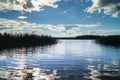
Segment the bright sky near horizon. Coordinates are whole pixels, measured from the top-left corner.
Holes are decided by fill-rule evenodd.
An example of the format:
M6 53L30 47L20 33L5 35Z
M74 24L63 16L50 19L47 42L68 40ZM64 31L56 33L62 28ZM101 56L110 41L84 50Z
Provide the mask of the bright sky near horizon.
M22 33L26 32L40 34L49 35L58 37L62 37L67 36L67 37L71 36L84 35L112 35L117 34L115 35L120 35L120 0L0 0L0 32L2 33L4 32L17 33L21 32Z

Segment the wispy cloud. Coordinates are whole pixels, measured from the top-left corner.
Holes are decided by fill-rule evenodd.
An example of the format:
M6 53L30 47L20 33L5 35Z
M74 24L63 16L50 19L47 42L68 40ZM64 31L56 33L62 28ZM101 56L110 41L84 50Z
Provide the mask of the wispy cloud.
M60 36L60 34L65 35L65 34L67 35L74 36L78 34L79 32L80 34L79 30L82 28L93 28L100 27L101 25L100 23L92 24L63 24L57 25L47 24L43 24L29 23L25 21L15 20L11 20L0 18L0 32L9 32L16 33L20 32L25 33L23 32L35 33L40 34L53 35Z
M104 13L104 14L109 15L111 15L113 17L118 17L118 15L120 12L120 0L92 0L92 4L93 3L91 7L88 7L85 11L89 12L90 13L94 13L92 12L98 11L99 14L103 9Z
M95 30L87 31L87 35L88 34L94 35L92 34L99 35L120 35L120 30L106 30L98 29L100 30Z
M79 28L77 29L82 28L91 28L100 27L101 25L101 23L97 23L93 24L62 24L57 26L62 26L66 29L64 30L68 30L74 28Z
M27 12L36 11L41 11L44 6L48 6L51 7L56 8L59 6L56 4L55 3L61 0L0 0L0 11L4 11L13 10L22 11L23 13L23 11Z
M24 16L18 16L18 19L26 19L28 17Z

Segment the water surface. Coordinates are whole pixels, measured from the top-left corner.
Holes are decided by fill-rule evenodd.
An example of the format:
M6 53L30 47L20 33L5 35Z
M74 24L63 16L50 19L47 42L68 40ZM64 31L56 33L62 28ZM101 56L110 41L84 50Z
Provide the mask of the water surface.
M39 47L29 48L14 49L1 51L0 54L0 79L11 80L26 80L29 78L35 80L120 80L120 48L113 47L107 46L103 46L95 43L94 41L90 40L60 40L60 41L58 44L50 46Z

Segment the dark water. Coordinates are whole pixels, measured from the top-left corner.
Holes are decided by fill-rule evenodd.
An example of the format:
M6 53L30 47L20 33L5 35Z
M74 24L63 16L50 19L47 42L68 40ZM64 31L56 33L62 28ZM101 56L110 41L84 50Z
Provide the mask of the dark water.
M120 48L111 47L107 46L102 46L98 44L94 43L94 41L90 40L62 40L57 44L52 46L48 46L32 48L23 48L19 49L5 50L0 52L0 80L4 80L2 79L9 80L120 80Z

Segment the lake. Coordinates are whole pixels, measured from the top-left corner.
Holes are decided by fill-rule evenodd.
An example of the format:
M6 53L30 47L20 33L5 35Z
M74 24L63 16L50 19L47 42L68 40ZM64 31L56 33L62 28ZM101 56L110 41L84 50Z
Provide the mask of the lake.
M8 50L4 50L0 52L0 80L45 80L120 80L120 48L116 47L108 46L103 46L95 43L94 40L59 40L59 42L57 44L49 46L37 47L26 48L12 49Z

